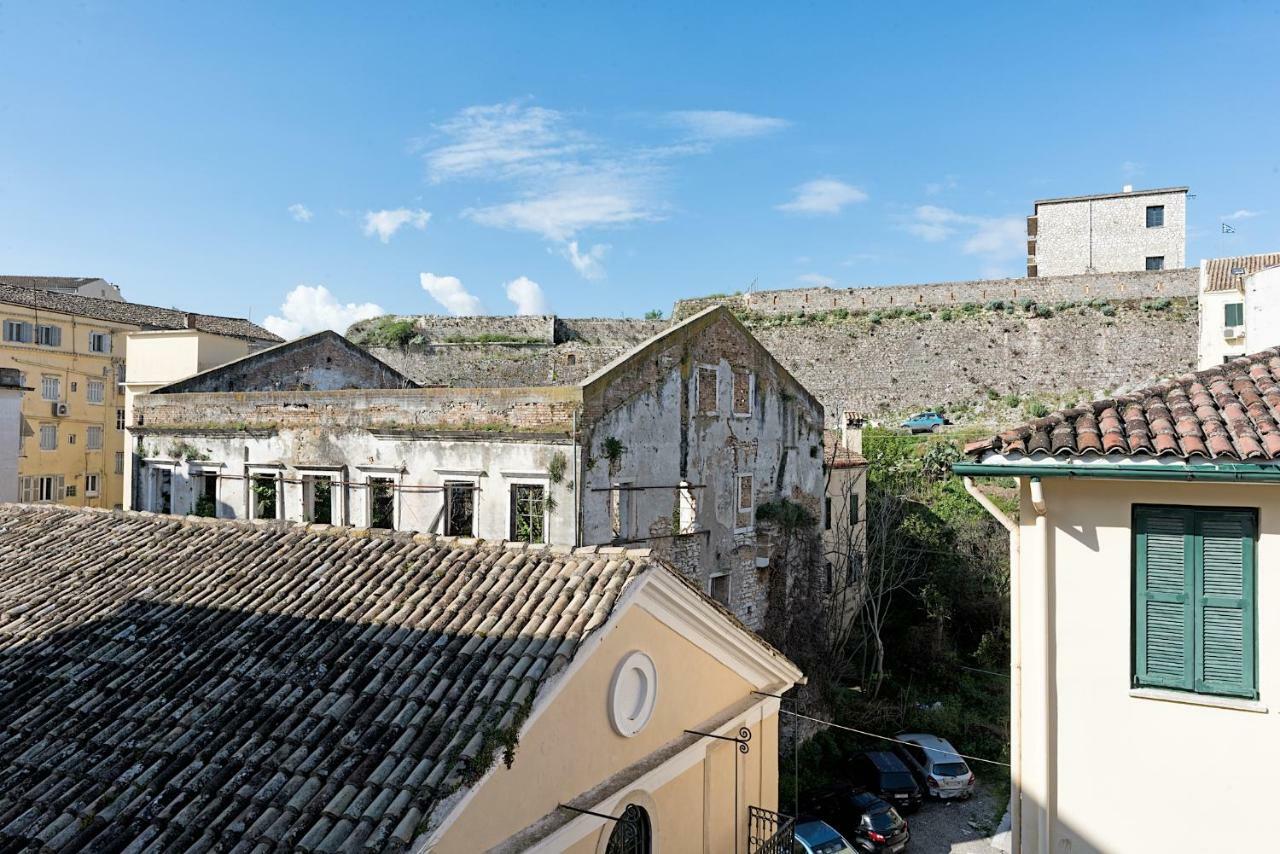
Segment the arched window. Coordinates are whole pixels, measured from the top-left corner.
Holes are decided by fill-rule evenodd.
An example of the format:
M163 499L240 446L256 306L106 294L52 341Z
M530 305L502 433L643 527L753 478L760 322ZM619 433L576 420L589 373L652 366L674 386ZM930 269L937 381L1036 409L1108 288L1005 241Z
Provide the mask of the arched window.
M610 835L606 850L607 854L650 854L652 850L652 829L648 814L643 808L635 804L629 804L616 822Z

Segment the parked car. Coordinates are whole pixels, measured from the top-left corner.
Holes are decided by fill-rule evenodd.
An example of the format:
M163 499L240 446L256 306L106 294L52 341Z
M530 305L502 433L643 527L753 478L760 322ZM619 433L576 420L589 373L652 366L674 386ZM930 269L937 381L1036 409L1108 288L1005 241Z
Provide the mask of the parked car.
M975 784L975 777L967 765L948 741L935 735L919 733L901 733L895 737L906 744L895 745L895 750L930 797L945 799L955 798L966 799L972 795Z
M912 433L935 432L943 426L950 423L948 419L936 412L926 411L914 415L902 422L901 427L907 429Z
M923 801L923 793L908 768L898 756L889 751L865 751L855 755L850 762L850 779L856 786L864 787L901 811L916 811Z
M848 787L833 790L820 797L815 804L815 814L850 840L856 852L884 852L895 854L904 850L910 839L909 825L892 806L869 791Z
M818 819L802 820L795 827L795 843L793 847L793 854L856 854L855 849L842 835L828 824Z

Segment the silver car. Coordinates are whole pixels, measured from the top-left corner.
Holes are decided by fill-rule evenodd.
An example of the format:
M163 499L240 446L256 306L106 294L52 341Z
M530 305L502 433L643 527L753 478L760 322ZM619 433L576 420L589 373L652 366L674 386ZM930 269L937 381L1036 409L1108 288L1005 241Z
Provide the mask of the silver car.
M930 734L918 733L902 733L895 736L899 741L907 743L895 745L895 751L904 761L928 796L941 799L961 798L966 799L972 795L975 784L975 777L967 765L947 740Z

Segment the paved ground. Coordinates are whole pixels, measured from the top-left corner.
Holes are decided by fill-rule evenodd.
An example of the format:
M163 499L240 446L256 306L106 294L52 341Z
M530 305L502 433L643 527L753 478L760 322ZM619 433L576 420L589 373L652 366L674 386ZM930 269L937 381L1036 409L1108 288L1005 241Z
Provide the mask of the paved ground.
M993 828L1003 811L1003 805L997 805L990 794L980 784L969 801L927 801L918 812L906 816L911 830L911 842L907 850L913 854L996 854L999 849L993 846L994 837Z

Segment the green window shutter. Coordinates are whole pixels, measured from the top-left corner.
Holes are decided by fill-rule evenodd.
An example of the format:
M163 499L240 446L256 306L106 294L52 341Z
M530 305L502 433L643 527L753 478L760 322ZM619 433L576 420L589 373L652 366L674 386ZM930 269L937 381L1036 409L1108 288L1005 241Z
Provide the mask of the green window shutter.
M1243 325L1243 303L1229 303L1224 306L1224 325L1229 326L1238 326Z
M1135 684L1193 690L1193 630L1194 548L1194 512L1185 508L1142 507L1135 510L1136 543L1135 640Z
M1196 557L1196 671L1195 690L1202 693L1238 695L1251 698L1256 696L1255 671L1255 521L1252 512L1203 510L1196 513L1197 552Z

